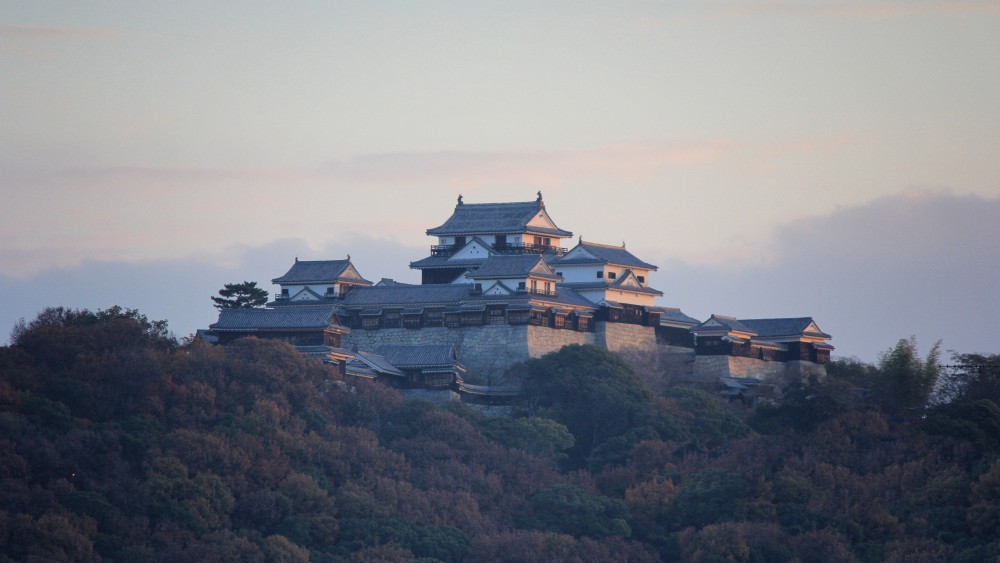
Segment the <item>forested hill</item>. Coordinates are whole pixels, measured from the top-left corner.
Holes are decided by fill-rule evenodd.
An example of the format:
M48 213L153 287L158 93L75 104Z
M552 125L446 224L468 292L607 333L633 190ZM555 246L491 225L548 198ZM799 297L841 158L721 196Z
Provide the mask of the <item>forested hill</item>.
M361 381L340 381L324 364L303 360L289 345L247 338L227 348L173 341L162 322L151 322L136 311L115 308L97 312L48 309L31 323L15 327L11 345L0 350L0 560L106 561L817 561L987 561L1000 556L1000 386L996 381L998 356L962 356L977 369L953 372L934 407L927 406L939 375L936 358L918 359L912 342L902 341L876 366L838 361L825 381L788 389L778 406L729 405L706 391L670 385L648 386L658 374L636 373L617 357L597 348L573 346L517 367L527 390L514 418L485 418L458 404L441 410L424 402L402 400L394 390Z

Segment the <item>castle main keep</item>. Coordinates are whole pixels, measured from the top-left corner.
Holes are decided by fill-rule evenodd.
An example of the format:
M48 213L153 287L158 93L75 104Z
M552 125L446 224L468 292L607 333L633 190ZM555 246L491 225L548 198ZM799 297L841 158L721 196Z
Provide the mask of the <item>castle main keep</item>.
M535 201L504 203L465 203L461 196L447 221L425 232L435 238L427 256L409 264L421 272L422 284L406 284L384 279L376 284L364 278L349 260L295 261L285 274L272 280L281 290L264 309L223 309L209 332L222 343L247 335L286 339L303 353L336 364L346 373L384 379L399 386L435 389L465 385L464 381L495 381L511 364L557 350L568 344L592 344L616 351L683 355L689 359L691 376L703 378L732 377L766 378L794 372L814 371L830 360L830 337L810 318L738 319L717 314L702 322L674 308L655 304L664 293L648 285L649 274L657 269L621 246L573 239L573 233L558 227L548 214L540 191Z

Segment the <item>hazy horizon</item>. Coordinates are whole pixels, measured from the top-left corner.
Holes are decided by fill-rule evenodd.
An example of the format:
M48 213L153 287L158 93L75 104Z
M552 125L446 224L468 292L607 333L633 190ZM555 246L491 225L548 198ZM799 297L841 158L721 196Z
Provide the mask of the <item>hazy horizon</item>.
M209 299L224 283L254 279L266 287L295 260L351 257L364 276L418 281L407 263L424 257L432 241L423 232L447 219L459 193L469 202L532 200L539 189L556 224L592 241L619 244L660 267L650 282L666 294L658 302L702 319L715 312L739 317L812 316L832 336L837 355L866 359L914 334L924 350L936 341L959 352L998 352L989 323L1000 310L996 280L1000 278L1000 110L1000 72L1000 3L983 1L855 2L580 3L522 2L493 5L442 2L365 5L309 2L288 6L250 6L228 1L202 5L138 3L0 2L0 123L0 295L0 343L20 316L30 319L44 306L103 308L117 303L166 320L180 337L210 324L216 315Z

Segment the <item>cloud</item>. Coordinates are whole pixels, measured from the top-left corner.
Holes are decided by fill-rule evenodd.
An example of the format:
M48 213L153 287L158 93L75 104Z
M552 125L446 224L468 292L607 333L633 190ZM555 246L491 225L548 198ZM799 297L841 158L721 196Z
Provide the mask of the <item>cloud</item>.
M715 5L715 9L722 13L749 14L768 14L781 13L795 15L868 19L891 19L921 15L959 15L993 13L1000 13L1000 5L993 0L924 0L890 1L872 0L848 2L836 0L821 1L805 0L762 0L753 2L731 2Z
M96 38L104 38L119 35L119 31L106 28L84 28L41 26L32 26L0 24L0 38L12 39L41 40L81 39Z
M669 167L696 166L714 163L734 143L723 140L708 140L651 145L627 144L576 150L546 151L480 151L403 152L370 154L348 159L331 161L322 167L322 173L337 179L378 183L422 182L437 182L455 186L476 186L484 184L515 183L545 187L565 186L574 178L585 177L617 182L646 180Z
M744 318L780 316L813 316L824 330L833 334L838 353L870 360L901 338L916 335L925 348L942 338L945 347L966 352L999 352L993 324L1000 314L996 288L1000 273L1000 199L953 195L944 191L915 190L782 225L774 230L768 259L755 265L746 261L734 264L697 265L670 259L658 274L667 293L665 301L701 318L717 312Z
M959 196L943 191L914 190L786 223L774 229L769 244L761 248L735 245L724 251L733 256L763 254L767 258L698 263L671 258L667 247L640 256L661 266L651 283L666 293L660 304L678 307L699 319L716 312L740 317L813 316L824 330L833 335L838 354L870 360L900 339L914 334L925 349L940 338L947 349L999 353L993 325L1000 316L996 287L1000 274L1000 198ZM344 234L335 240L312 245L303 239L288 238L261 245L241 245L181 259L142 262L90 261L70 268L50 269L25 278L0 278L0 342L19 317L31 318L46 305L103 308L116 304L139 309L152 318L168 320L176 334L186 335L215 321L215 312L208 298L227 282L253 280L273 291L269 280L284 273L294 259L338 259L350 254L361 272L374 282L384 276L415 283L420 279L407 263L427 254L424 246L406 246L393 239Z
M421 258L426 249L403 246L392 240L355 235L313 246L301 239L289 238L258 246L232 246L221 252L173 260L138 262L110 261L88 261L74 267L49 269L25 278L0 277L0 292L4 297L0 302L0 344L6 341L10 330L19 318L32 319L46 306L64 306L74 308L102 309L115 305L138 309L152 319L168 319L170 329L180 336L185 336L215 321L217 314L209 299L226 283L237 281L257 281L259 286L274 291L270 280L285 273L296 257L303 259L340 259L349 254L361 273L374 281L386 276L413 283L419 282L419 276L408 269L409 261Z

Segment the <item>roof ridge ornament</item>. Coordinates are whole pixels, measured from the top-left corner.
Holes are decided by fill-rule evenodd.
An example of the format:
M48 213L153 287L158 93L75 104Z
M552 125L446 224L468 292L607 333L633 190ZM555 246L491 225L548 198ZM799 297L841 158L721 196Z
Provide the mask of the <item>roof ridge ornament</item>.
M457 200L457 205L462 205L464 204L463 200L463 196L460 194L459 193Z
M537 199L536 201L541 204L543 204L543 200L542 193L540 190L537 193Z

